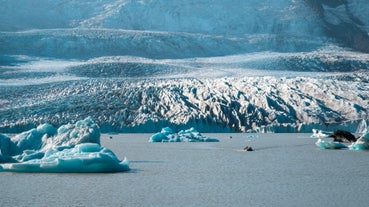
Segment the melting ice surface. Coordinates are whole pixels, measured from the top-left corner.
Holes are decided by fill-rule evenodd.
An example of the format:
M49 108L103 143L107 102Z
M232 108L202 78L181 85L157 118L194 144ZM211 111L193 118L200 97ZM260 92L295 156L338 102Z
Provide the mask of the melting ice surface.
M161 130L161 132L155 134L150 137L149 142L181 142L185 141L190 142L218 142L219 140L217 139L204 136L196 130L197 129L191 128L186 130L182 130L177 133L175 133L171 128L167 127L166 127Z
M34 129L22 133L12 138L0 134L0 162L5 163L0 165L0 171L23 172L79 172L83 173L102 172L117 172L129 170L129 162L125 159L121 162L112 151L100 145L100 132L99 128L89 117L84 120L80 120L74 124L66 124L57 129L50 125L44 124Z

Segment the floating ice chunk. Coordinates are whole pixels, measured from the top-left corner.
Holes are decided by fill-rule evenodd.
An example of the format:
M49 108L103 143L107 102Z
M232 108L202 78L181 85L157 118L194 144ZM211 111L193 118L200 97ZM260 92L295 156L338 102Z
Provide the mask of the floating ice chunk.
M171 128L167 127L166 127L162 129L161 132L162 133L167 135L168 134L174 134L175 133Z
M4 135L0 135L0 145L1 147L0 162L4 162L11 157L19 161L24 161L39 157L41 156L41 153L55 146L74 146L83 143L95 143L100 144L100 128L93 122L91 118L86 118L86 119L78 121L74 124L67 124L62 126L57 129L49 124L43 124L34 129L18 134L11 139Z
M157 133L151 136L149 140L151 142L159 142L168 141L169 139L164 133L160 132L158 133Z
M191 142L218 142L219 140L217 139L204 136L199 132L196 129L192 128L186 130L182 130L176 134L171 128L167 127L161 130L161 132L155 134L150 137L149 142L186 142L184 141Z
M313 135L311 135L311 138L325 138L333 134L332 133L332 132L323 131L321 130L313 129L312 132L313 130Z
M369 150L369 132L366 133L360 137L357 141L350 145L349 148L352 150Z
M315 144L319 147L323 149L343 149L348 147L344 144L340 142L336 142L332 140L334 139L329 139L319 138Z
M66 124L57 129L48 124L44 124L34 129L22 133L12 138L10 138L0 133L0 162L5 164L0 164L0 171L25 172L117 172L129 170L129 164L126 159L121 162L112 151L100 146L100 129L89 117L74 124Z
M49 149L41 159L31 159L31 160L19 163L10 163L1 165L2 171L21 172L50 172L87 173L116 172L129 170L129 163L126 158L122 163L112 151L95 143L83 143L71 148L62 149L62 150L55 148L53 149Z
M89 117L85 119L78 121L74 124L69 124L61 126L57 131L57 136L50 140L51 143L47 143L49 144L43 147L47 148L57 145L69 146L73 146L77 144L84 143L95 143L100 144L100 130L97 124L94 123L92 119Z
M95 143L100 144L100 130L97 124L94 123L91 118L88 118L78 121L74 124L67 124L62 126L57 129L49 124L43 124L35 128L25 132L23 132L15 136L11 139L4 135L0 135L0 147L1 151L0 156L0 162L8 162L14 159L21 162L42 157L42 153L55 146L74 146L83 143Z

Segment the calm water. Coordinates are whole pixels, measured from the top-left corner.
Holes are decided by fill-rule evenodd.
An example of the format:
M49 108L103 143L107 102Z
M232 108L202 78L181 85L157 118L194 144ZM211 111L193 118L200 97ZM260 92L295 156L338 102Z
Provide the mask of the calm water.
M109 135L103 135L101 139L104 146L113 150L121 160L126 155L131 162L131 171L127 173L95 174L54 174L24 173L0 173L0 206L115 206L175 206L313 206L367 206L369 202L369 152L342 150L321 150L314 145L315 139L309 138L310 134L261 134L258 139L247 144L255 148L254 152L242 152L242 147L246 145L246 134L206 134L220 139L220 143L147 143L150 134L121 134L113 135L113 139L109 139Z

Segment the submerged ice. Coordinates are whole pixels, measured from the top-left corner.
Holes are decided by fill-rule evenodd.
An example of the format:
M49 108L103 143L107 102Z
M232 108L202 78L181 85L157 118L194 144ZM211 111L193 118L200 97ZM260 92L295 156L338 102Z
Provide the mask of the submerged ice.
M129 170L129 163L126 159L121 162L112 151L100 145L100 132L99 128L89 117L74 124L67 124L62 126L57 129L48 124L41 125L35 129L30 130L10 138L3 134L0 134L0 162L5 164L0 164L0 171L25 172L117 172Z
M184 141L191 142L217 142L220 140L213 138L205 136L204 136L199 132L196 129L192 128L186 130L182 130L177 133L174 132L171 128L167 127L161 130L161 132L155 134L150 137L149 142L186 142Z

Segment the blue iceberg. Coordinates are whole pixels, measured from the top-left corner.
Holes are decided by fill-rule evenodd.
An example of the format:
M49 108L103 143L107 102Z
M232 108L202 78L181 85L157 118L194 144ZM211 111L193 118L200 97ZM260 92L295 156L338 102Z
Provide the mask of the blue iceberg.
M315 144L319 147L323 149L342 149L349 148L346 145L340 142L336 142L332 140L334 139L325 138L327 139L321 138L319 138Z
M358 140L349 146L349 149L354 150L369 150L369 132L367 132L361 136Z
M70 173L91 173L114 172L126 171L129 170L129 162L125 159L121 163L112 151L95 143L82 143L84 144L79 144L71 148L53 148L47 151L41 159L31 159L25 162L4 164L0 165L0 170L4 171L19 172L47 172Z
M162 131L155 134L150 137L149 142L219 142L219 140L211 137L204 136L199 132L196 129L192 128L186 130L182 130L177 133L174 132L171 128L167 127L160 130Z
M333 138L327 138L324 133L323 135L322 133L313 131L313 133L312 137L314 138L318 138L317 142L315 144L319 147L323 149L343 149L347 148L351 150L369 150L369 132L366 132L354 142L349 145L347 145L341 142L334 141Z
M83 173L102 172L119 172L129 170L129 163L126 158L121 162L112 151L100 145L100 128L89 117L74 124L67 124L62 126L57 129L48 124L44 124L34 129L22 133L12 138L10 138L3 134L0 134L0 162L5 164L0 164L0 171L23 172L79 172Z

